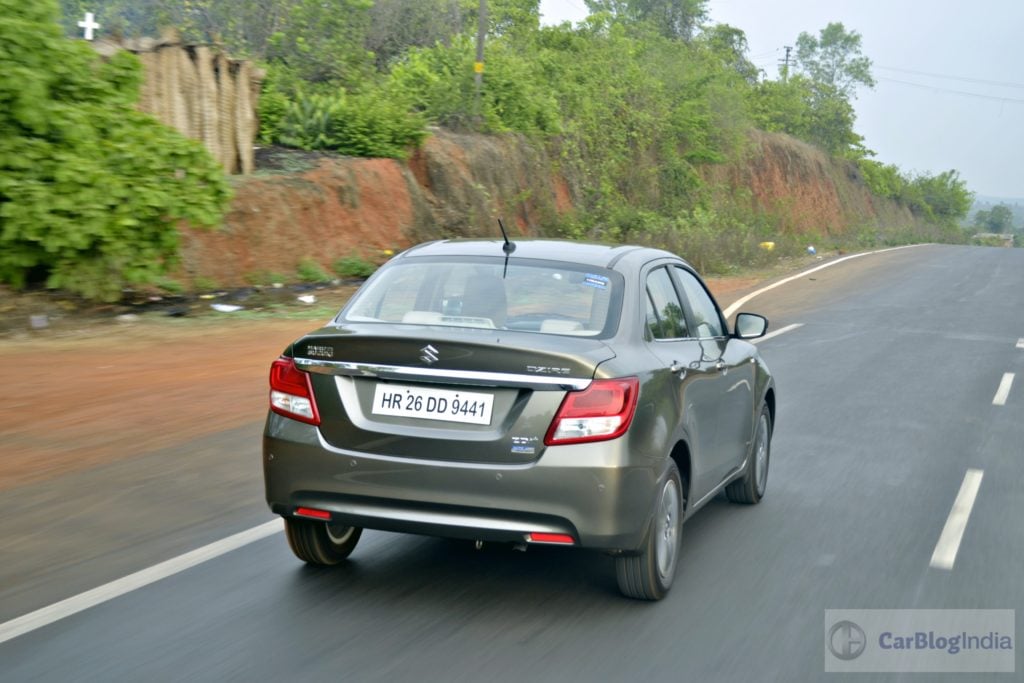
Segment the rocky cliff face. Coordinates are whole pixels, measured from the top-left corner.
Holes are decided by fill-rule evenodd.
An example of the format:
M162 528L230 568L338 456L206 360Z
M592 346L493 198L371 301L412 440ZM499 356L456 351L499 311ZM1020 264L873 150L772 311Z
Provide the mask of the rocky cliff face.
M571 212L578 193L548 156L518 136L460 135L437 130L408 161L318 156L308 159L304 170L262 172L235 180L236 197L220 231L183 230L183 276L192 280L200 276L221 286L240 286L267 272L290 276L303 259L312 259L328 270L336 259L353 256L382 262L386 250L397 250L423 240L457 236L498 236L496 218L502 217L508 229L522 235L541 234L557 215ZM882 225L911 225L915 218L903 207L871 196L853 164L831 160L817 149L786 136L756 132L752 135L749 159L743 163L708 168L706 178L775 218L779 231L825 237Z

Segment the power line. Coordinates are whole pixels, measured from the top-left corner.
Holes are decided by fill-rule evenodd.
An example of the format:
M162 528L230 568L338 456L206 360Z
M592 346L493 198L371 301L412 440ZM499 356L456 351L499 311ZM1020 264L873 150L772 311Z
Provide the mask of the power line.
M878 76L878 80L906 85L929 90L982 99L992 100L1007 103L1015 103L1024 104L1024 99L1019 99L988 95L939 87L925 84L917 83L884 77Z
M900 68L877 65L873 65L877 68L884 70L931 77L972 83L1024 89L1024 84L989 80L983 79L953 76Z

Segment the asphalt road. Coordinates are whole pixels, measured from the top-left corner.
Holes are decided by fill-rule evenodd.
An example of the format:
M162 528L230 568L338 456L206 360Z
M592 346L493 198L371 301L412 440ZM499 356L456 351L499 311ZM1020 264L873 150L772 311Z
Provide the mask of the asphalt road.
M777 378L779 402L767 498L757 507L741 507L716 499L683 527L683 555L671 595L659 603L635 603L618 596L611 558L583 551L535 547L524 553L437 539L367 532L348 565L331 570L308 569L295 560L279 533L0 644L0 681L280 680L299 681L790 681L829 680L823 665L824 609L897 608L1024 609L1024 347L1024 250L928 246L865 256L806 276L761 295L742 308L768 314L775 330L794 323L802 326L762 342L762 352ZM0 623L272 519L261 500L258 423L179 447L2 493ZM931 566L933 555L968 469L984 472L952 569ZM954 675L948 680L1012 680L1024 674L1024 661L1017 655L1017 675ZM1002 405L993 404L1006 372L1017 376ZM869 680L918 680L910 675L871 674ZM66 515L70 499L80 512Z

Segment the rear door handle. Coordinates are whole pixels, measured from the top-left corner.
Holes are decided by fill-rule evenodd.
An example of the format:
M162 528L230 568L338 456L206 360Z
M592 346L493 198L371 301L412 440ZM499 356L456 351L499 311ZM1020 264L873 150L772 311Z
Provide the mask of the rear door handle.
M670 366L669 369L672 374L678 375L678 379L681 380L685 379L687 375L687 368L682 364L674 361Z

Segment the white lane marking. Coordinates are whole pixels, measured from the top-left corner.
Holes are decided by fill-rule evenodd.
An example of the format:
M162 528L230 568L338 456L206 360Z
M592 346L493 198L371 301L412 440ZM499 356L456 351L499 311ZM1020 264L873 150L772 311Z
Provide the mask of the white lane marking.
M1014 373L1004 373L996 393L991 403L996 406L1004 406L1007 400L1014 381L1015 375Z
M1024 349L1024 338L1019 338L1016 344L1016 348L1020 349Z
M791 324L769 333L762 337L751 341L751 343L756 344L781 335L799 328L803 326L802 322L795 324Z
M283 521L279 518L236 534L77 595L0 624L0 643L4 642L158 581L279 532L283 530Z
M856 254L840 258L783 279L779 281L749 293L732 304L723 311L724 316L728 318L738 311L740 307L752 299L761 294L793 281L824 269L846 261L865 256L921 246L925 244L916 244L878 250Z
M962 484L932 555L930 566L938 569L952 570L955 562L961 541L983 478L983 471L976 469L967 469Z

